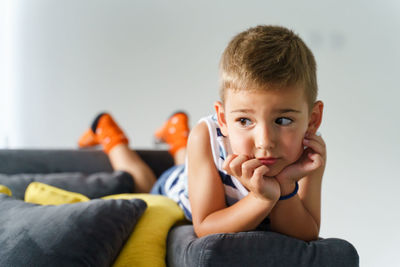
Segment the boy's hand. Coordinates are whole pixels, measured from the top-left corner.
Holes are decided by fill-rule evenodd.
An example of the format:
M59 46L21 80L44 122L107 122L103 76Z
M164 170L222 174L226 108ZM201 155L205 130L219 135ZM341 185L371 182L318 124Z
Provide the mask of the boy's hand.
M269 170L269 168L261 163L258 159L249 159L249 157L245 155L235 155L233 154L228 156L223 165L223 169L229 174L237 178L242 184L248 190L252 192L257 196L261 198L275 201L279 199L281 193L280 190L280 186L278 182L274 177L270 177L264 176Z
M314 134L315 135L306 135L303 141L303 145L307 146L299 160L292 164L284 168L276 177L278 181L281 186L282 191L289 186L294 184L297 181L315 171L321 171L321 177L325 167L326 157L326 148L325 143L322 137ZM284 192L281 193L285 194Z

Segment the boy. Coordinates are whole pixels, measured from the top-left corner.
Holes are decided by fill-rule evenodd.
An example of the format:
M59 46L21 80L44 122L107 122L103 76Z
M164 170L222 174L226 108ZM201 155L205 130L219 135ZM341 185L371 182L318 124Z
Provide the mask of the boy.
M321 184L326 158L325 143L316 133L322 121L323 103L317 100L316 63L311 52L299 37L289 30L282 27L270 26L256 26L235 36L224 51L220 64L221 79L220 94L221 100L215 103L216 114L202 119L192 130L186 147L188 129L187 116L183 113L174 114L155 136L169 144L176 163L182 163L186 154L186 164L174 167L159 178L151 192L164 194L175 200L183 209L187 218L192 221L196 233L199 237L215 233L248 231L267 225L268 229L307 241L318 239L320 223ZM91 138L103 143L115 169L128 171L132 174L140 191L148 191L156 178L134 152L130 153L123 133L110 117L110 127L94 126ZM100 141L110 137L100 136L103 128L112 129L113 136L120 136L120 141ZM81 146L86 146L88 138L82 138ZM99 118L99 124L104 122L104 115ZM116 143L110 149L106 146L110 143Z

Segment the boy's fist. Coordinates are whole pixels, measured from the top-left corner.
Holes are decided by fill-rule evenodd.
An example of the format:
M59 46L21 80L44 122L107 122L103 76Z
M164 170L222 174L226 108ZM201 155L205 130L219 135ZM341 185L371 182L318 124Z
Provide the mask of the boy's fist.
M224 163L223 168L228 174L233 176L237 178L242 184L246 189L252 192L257 196L266 199L275 201L279 199L280 195L280 187L278 181L273 177L268 177L264 175L269 171L269 168L261 163L258 159L249 159L249 157L245 155L236 155L232 154L227 157Z

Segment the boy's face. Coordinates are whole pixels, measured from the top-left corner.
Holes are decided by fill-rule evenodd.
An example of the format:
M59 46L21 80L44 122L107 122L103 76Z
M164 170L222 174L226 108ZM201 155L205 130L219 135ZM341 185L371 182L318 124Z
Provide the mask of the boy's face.
M322 106L317 107L321 113L319 118L315 118L314 109L310 112L309 107L304 94L304 89L294 86L282 89L263 91L242 91L226 90L225 103L223 106L219 101L215 106L218 116L219 123L223 134L228 137L234 154L241 155L246 155L252 158L258 158L271 169L266 176L274 176L281 172L283 168L297 161L304 151L303 140L306 132L315 133L320 123L322 114Z

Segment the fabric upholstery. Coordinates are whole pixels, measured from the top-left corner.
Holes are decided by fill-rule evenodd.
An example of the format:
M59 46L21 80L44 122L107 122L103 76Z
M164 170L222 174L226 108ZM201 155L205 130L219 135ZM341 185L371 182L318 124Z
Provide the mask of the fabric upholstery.
M9 196L12 196L12 193L10 189L6 186L0 184L0 193L5 194Z
M91 200L85 196L81 194L64 190L45 184L37 182L32 182L27 188L25 194L25 202L43 205L54 205L69 204L79 202L83 202Z
M109 266L113 263L138 220L146 208L145 202L137 199L127 200L105 200L99 199L85 202L55 206L42 206L25 202L0 194L0 266Z
M178 223L184 222L184 216L182 211L174 201L166 197L160 195L142 194L121 194L103 197L106 199L140 199L146 202L147 208L126 243L115 262L113 267L125 266L148 267L146 266L159 267L165 267L167 235L171 227ZM48 185L35 182L29 185L26 191L26 200L39 204L54 204L71 203L88 200L85 196L75 193L59 189Z
M44 173L79 172L89 174L101 172L112 172L113 170L110 162L103 150L95 149L10 149L0 149L0 173L7 174L32 173ZM157 178L167 169L173 165L174 161L171 155L165 150L136 150L140 157L148 164L155 174Z
M112 172L112 167L106 155L103 151L94 149L84 149L80 150L74 149L69 150L47 149L5 149L0 151L0 173L8 174L27 173L49 173L72 172L92 173L101 172Z
M131 236L126 243L120 254L115 262L114 267L134 266L139 267L166 267L167 238L169 230L176 224L186 223L183 212L174 201L164 196L147 194L123 194L120 195L105 197L107 199L127 199L136 198L144 200L147 204L147 208L143 215L136 226Z
M71 173L27 174L16 174L10 175L4 174L0 174L0 183L8 187L12 192L14 197L20 199L24 199L25 191L28 185L33 182L39 182L57 187L65 190L83 194L91 199L113 194L132 193L134 189L134 183L131 175L125 172L118 171L109 173L105 172L89 174L79 173L81 172Z
M215 234L200 238L197 238L191 225L185 226L178 226L171 230L168 239L168 266L173 267L178 267L182 266L189 267L218 267L222 266L239 267L278 266L283 267L288 266L321 267L319 266L330 267L352 267L359 266L359 260L357 252L351 244L344 240L335 238L323 239L311 242L306 242L273 232L260 231L256 231L226 234Z

